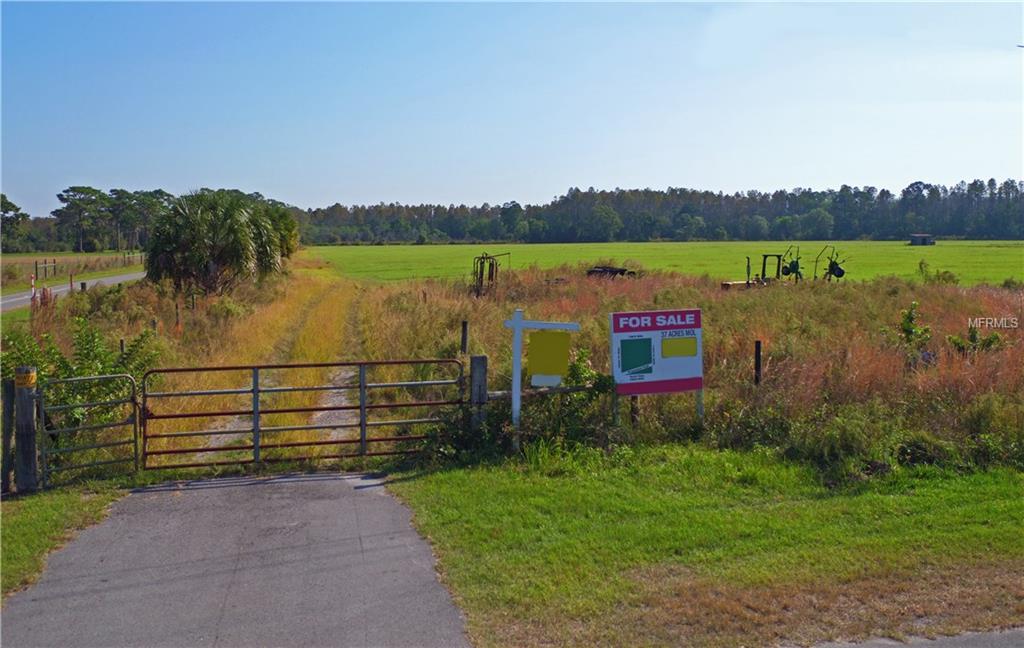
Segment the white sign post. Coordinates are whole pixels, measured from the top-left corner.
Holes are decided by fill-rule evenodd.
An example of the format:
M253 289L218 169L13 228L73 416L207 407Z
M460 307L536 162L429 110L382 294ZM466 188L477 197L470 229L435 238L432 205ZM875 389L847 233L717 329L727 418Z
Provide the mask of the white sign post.
M688 391L697 391L698 416L703 417L703 356L701 311L697 308L676 310L611 313L611 365L617 394L633 396L643 394L674 393Z
M523 331L527 329L538 330L557 330L577 332L581 329L578 323L566 323L525 320L522 309L516 309L511 319L504 322L504 327L512 329L513 333L512 364L512 419L514 431L513 444L514 450L518 451L520 443L519 434L522 389L522 359Z

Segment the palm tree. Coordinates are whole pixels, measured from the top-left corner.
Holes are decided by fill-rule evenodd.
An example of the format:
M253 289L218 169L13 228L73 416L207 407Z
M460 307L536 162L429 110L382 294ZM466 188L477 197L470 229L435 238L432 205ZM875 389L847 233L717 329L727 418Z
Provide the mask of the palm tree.
M172 280L176 290L197 289L207 293L221 293L243 280L264 276L281 270L282 258L290 255L295 247L285 244L297 226L286 209L283 217L270 206L238 192L204 190L180 197L168 212L154 222L147 258L147 278L156 281L167 278Z

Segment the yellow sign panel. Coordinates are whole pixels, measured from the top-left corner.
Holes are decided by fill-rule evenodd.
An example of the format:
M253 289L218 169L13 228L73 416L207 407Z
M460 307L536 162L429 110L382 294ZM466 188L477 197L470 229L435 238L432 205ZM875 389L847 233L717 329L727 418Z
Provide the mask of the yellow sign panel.
M697 341L696 337L678 337L674 338L662 338L661 353L662 358L682 357L697 356Z
M527 363L528 373L532 376L538 375L553 376L564 376L568 370L570 335L567 331L546 330L530 331Z
M31 388L36 386L37 382L37 375L35 371L30 373L16 373L15 378L15 386L21 388Z

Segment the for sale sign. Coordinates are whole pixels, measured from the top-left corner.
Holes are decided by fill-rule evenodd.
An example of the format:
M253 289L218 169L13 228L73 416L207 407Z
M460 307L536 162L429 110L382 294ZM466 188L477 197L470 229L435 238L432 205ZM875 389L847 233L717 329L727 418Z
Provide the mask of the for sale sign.
M697 309L611 313L611 348L612 370L617 393L624 395L667 393L701 390L703 386L701 310Z

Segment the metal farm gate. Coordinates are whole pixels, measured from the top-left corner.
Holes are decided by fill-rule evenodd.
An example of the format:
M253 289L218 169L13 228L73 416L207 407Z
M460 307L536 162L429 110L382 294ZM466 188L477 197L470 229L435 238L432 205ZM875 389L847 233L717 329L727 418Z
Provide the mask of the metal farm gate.
M438 359L159 369L147 372L142 379L142 468L178 468L270 462L410 454L422 450L423 425L441 422L442 408L463 404L464 383L463 366L457 359ZM332 384L300 384L326 371ZM389 430L376 436L377 429Z
M41 384L37 399L38 428L41 432L39 440L40 474L43 487L49 486L56 474L71 471L81 472L96 467L115 465L127 465L134 469L139 467L137 388L134 378L126 373L50 380Z
M453 359L435 359L156 369L144 374L140 390L131 376L123 374L42 381L34 401L42 486L69 472L88 475L95 468L119 465L129 470L176 468L420 453L427 435L424 426L444 421L445 409L465 403L463 363Z

